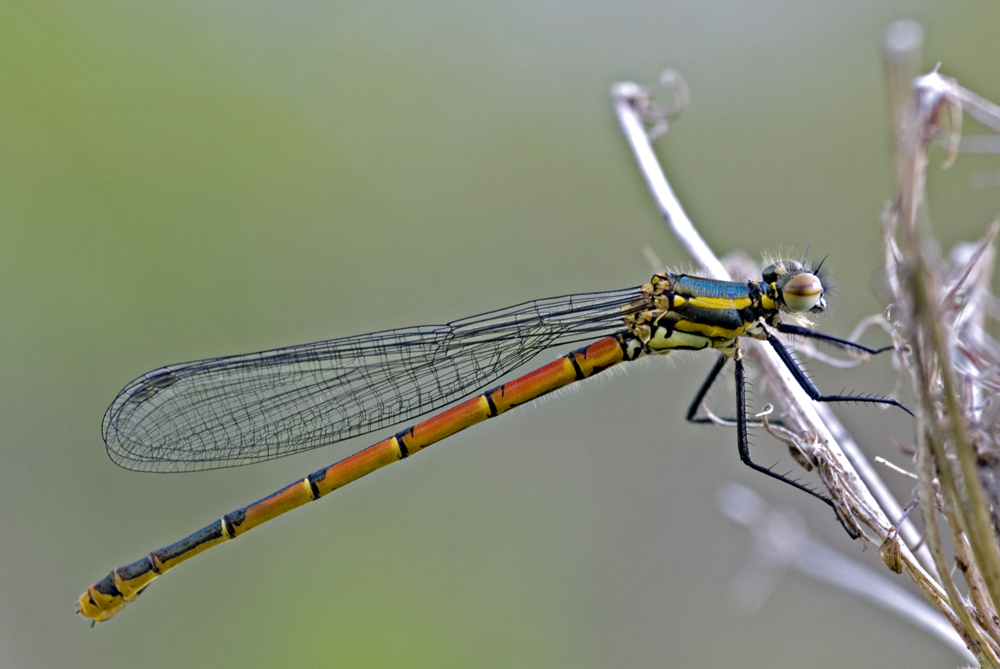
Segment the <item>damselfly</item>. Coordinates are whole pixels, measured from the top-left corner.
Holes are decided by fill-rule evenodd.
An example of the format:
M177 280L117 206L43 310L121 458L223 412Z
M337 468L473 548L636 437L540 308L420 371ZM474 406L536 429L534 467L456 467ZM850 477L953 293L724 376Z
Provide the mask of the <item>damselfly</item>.
M735 361L737 444L741 460L754 469L803 490L833 506L832 501L802 484L752 461L748 446L741 336L768 342L814 402L851 401L903 406L891 398L821 394L802 371L775 333L809 337L870 354L885 351L811 330L805 314L822 312L826 306L821 276L802 262L782 261L765 268L761 281L727 282L674 273L656 274L647 285L616 291L572 295L530 302L446 324L393 330L250 354L212 359L164 367L139 377L120 392L104 416L103 433L111 459L124 468L142 471L191 471L241 465L280 457L330 444L389 426L439 408L493 382L548 348L602 337L550 363L407 428L335 464L315 472L250 505L237 510L185 538L111 572L80 596L77 611L95 621L105 621L135 599L153 579L193 556L460 431L563 386L585 379L622 362L678 350L717 349L721 354L686 415L693 422L705 395L729 359Z

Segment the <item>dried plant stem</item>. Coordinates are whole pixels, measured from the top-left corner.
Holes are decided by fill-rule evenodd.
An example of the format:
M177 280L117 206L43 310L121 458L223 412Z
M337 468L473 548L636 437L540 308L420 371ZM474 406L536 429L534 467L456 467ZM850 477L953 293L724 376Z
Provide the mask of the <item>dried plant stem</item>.
M975 662L977 658L968 651L968 641L957 634L953 626L961 621L951 621L939 615L940 606L925 603L894 582L893 575L880 573L841 554L809 535L804 521L794 509L770 509L764 500L753 491L741 485L730 483L721 487L717 496L720 509L732 520L746 527L753 533L755 550L733 583L734 605L745 611L755 611L776 583L781 571L793 568L813 578L872 602L925 630L959 653L967 661ZM924 581L920 590L932 602L938 600L948 607L945 593L934 582Z
M908 518L897 528L890 519L902 519L902 510L829 408L812 402L769 347L751 347L794 441L816 468L846 526L882 544L883 561L895 571L906 573L928 600L941 613L982 666L1000 668L1000 549L994 529L1000 526L1000 508L991 508L990 499L1000 500L1000 473L985 469L1000 458L1000 347L983 329L985 315L997 302L988 289L990 273L984 266L994 258L991 245L1000 227L995 223L977 249L948 272L931 237L924 193L930 145L945 134L951 162L962 145L957 131L963 110L1000 133L1000 108L934 72L914 80L923 38L922 28L910 21L892 25L883 42L894 132L894 165L899 191L895 204L882 214L888 281L893 294L894 336L901 365L910 371L916 403L916 464L920 507L923 513L926 545ZM612 87L613 106L651 194L680 242L709 274L725 280L729 275L696 230L671 189L651 147L645 123L656 133L665 132L669 115L653 106L647 90L628 81ZM965 595L948 562L951 549L964 580ZM678 84L674 101L686 100L686 88ZM990 481L989 495L982 481Z
M895 536L895 527L854 468L833 435L830 425L842 436L847 434L826 407L818 406L808 397L774 353L768 347L755 347L762 370L787 422L810 436L809 442L814 445L811 456L817 460L821 476L838 506L842 518L860 532L859 522L873 530L879 542ZM624 134L632 149L642 173L658 206L675 234L696 261L717 278L729 278L728 274L697 232L671 189L653 152L642 121L647 121L661 127L666 119L649 112L653 108L647 90L631 82L621 82L612 87L613 104ZM930 595L944 601L947 596L904 544L901 548L901 560L904 567L923 583ZM901 505L892 499L869 466L870 475L877 481L896 519L901 516ZM863 461L860 450L856 457Z
M611 94L614 108L624 135L630 146L643 176L655 201L678 240L696 262L716 278L725 280L730 278L728 272L698 232L671 188L653 150L651 142L643 123L648 120L657 122L663 133L666 129L666 117L649 118L655 112L649 96L649 91L632 82L619 82L612 86Z
M989 272L976 271L997 232L995 223L975 253L949 271L932 238L924 193L931 145L943 135L951 151L946 166L954 160L963 108L994 129L1000 129L1000 108L935 72L912 79L910 61L919 62L919 40L912 39L915 26L901 22L893 26L885 42L896 151L897 201L883 216L888 271L906 363L912 377L915 398L918 487L928 543L951 611L933 599L984 666L1000 667L1000 621L996 614L1000 593L1000 550L995 533L996 520L981 479L990 465L988 456L1000 447L983 411L992 405L984 397L1000 375L997 348L983 329ZM969 596L961 593L948 564L946 533ZM907 98L897 93L908 86L913 91ZM910 44L910 50L890 48Z

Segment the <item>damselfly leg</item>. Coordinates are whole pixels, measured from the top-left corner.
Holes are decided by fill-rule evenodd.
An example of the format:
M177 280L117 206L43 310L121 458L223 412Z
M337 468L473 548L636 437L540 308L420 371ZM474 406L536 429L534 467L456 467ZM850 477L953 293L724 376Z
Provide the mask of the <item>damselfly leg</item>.
M734 359L736 392L736 418L721 421L736 424L738 452L743 463L755 470L799 489L821 500L835 510L843 526L847 529L833 500L802 483L754 461L750 453L747 427L757 425L747 420L746 393L746 380L743 359L737 355ZM784 344L774 334L769 334L766 339L796 381L812 400L818 402L855 402L897 407L912 415L911 411L896 399L885 397L862 395L823 395L812 382ZM893 349L890 347L872 348L856 342L790 324L780 323L774 328L785 334L812 338L831 343L841 348L853 349L873 356ZM686 420L693 423L703 424L716 422L714 418L698 415L706 396L730 358L726 353L720 355L694 397L687 411ZM771 425L781 425L779 421L772 421ZM848 529L848 533L854 536L855 532Z

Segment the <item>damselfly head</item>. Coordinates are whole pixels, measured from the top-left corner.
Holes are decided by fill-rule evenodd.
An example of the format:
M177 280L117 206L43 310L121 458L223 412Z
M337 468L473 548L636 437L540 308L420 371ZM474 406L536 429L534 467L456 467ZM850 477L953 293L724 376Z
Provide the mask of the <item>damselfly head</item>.
M781 301L788 311L795 312L822 312L826 306L823 283L817 273L802 263L789 260L783 260L774 263L765 268L762 274L765 282L774 286Z

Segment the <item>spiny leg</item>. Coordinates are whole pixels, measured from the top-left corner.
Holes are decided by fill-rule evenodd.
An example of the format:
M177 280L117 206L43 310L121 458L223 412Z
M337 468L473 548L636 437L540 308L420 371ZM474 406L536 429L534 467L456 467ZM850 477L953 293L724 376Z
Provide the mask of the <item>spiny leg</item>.
M808 493L833 508L841 525L853 539L858 537L857 532L848 527L831 499L800 483L754 462L750 456L747 427L758 424L747 421L746 404L745 372L742 360L736 360L737 418L733 422L737 423L738 449L742 462L753 469ZM784 346L772 335L769 340L783 362L810 397L816 401L862 401L897 406L910 413L904 405L892 399L848 396L823 396L809 380ZM686 420L695 423L714 423L710 417L699 418L696 415L710 389L723 369L728 359L725 354L721 354L694 397L687 411ZM851 341L819 333L794 326L780 330L789 334L802 334L847 347L853 347L874 355L892 348L873 349ZM775 421L768 421L773 425L780 424Z
M688 422L699 424L718 424L721 420L722 424L733 424L737 422L738 418L726 418L696 417L697 412L702 406L708 392L714 384L729 358L726 354L721 354L694 397L687 411L686 418ZM783 422L779 419L771 419L767 422L773 426L783 427ZM764 422L750 421L746 425L757 427L763 426Z
M786 323L781 323L776 327L777 331L786 334L816 339L828 342L843 348L852 348L873 355L894 349L892 345L879 348L872 348L854 341L819 332L806 328Z
M788 484L811 495L825 503L833 509L839 522L852 539L856 539L860 535L846 524L833 500L797 481L791 479L753 461L750 454L747 429L748 425L746 418L746 396L744 367L742 359L735 359L735 366L738 450L742 462L756 471Z
M791 485L821 500L832 507L836 512L836 507L832 500L801 483L791 479L753 461L750 454L747 429L748 423L746 416L746 394L744 366L742 359L736 359L735 364L736 396L736 418L739 455L743 463L755 470Z
M814 402L857 402L879 404L898 407L912 416L912 411L895 399L869 396L835 395L823 395L809 379L784 345L773 335L769 335L767 340L798 383ZM817 338L865 349L862 345L843 340L827 335L822 335ZM806 330L814 336L819 333ZM867 349L871 352L878 352L877 350Z
M738 451L742 462L753 469L801 490L824 502L833 509L841 525L852 538L857 538L858 534L845 523L835 504L831 499L800 483L776 472L753 461L750 454L747 428L751 425L761 425L747 420L745 371L742 360L736 360L736 392L737 416L735 420L725 421L731 423L735 422L737 427ZM694 397L686 415L687 421L695 423L711 423L715 422L711 417L697 418L696 415L710 389L723 369L728 359L725 354L721 354ZM772 425L778 423L770 421Z
M686 420L693 423L715 423L719 420L728 424L736 424L738 432L738 448L741 460L752 468L807 492L832 506L832 501L800 483L790 479L752 461L749 451L747 429L751 425L756 427L763 426L762 422L749 422L746 416L746 397L744 368L741 360L736 360L737 417L733 419L717 419L696 416L708 392L717 379L729 358L725 354L721 354L692 400L686 415ZM781 425L780 421L768 421L772 425Z
M809 379L784 345L771 335L768 340L798 383L814 401L829 402L845 402L854 401L896 406L913 415L907 407L894 399L864 396L836 395L823 396ZM783 323L778 325L778 331L782 333L813 338L829 342L844 348L853 348L874 355L893 349L892 345L875 349L853 341L793 325ZM715 422L711 417L695 417L709 391L717 379L729 358L724 354L720 355L691 402L686 415L686 420L693 423L705 424ZM779 421L771 420L772 425L782 425ZM729 419L722 419L728 422L736 422Z
M727 362L728 358L725 354L721 354L694 397L688 409L686 416L686 420L693 423L709 423L713 422L709 417L697 418L695 417L704 400L705 397L721 371Z

